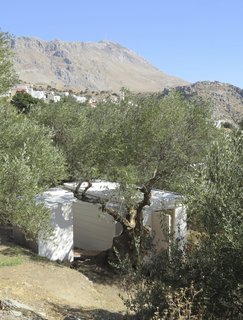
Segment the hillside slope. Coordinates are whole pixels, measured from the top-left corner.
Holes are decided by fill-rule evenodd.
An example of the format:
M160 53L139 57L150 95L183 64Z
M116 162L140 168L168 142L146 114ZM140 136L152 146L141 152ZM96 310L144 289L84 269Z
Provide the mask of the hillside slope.
M36 38L20 37L11 41L11 47L15 52L14 65L20 79L28 83L49 85L61 89L65 88L77 90L83 90L87 89L96 91L109 90L116 92L122 88L120 87L125 87L133 91L147 92L152 91L159 91L163 89L187 84L187 82L181 79L167 75L156 68L132 51L118 44L109 41L91 42L67 42L56 40L48 42Z
M2 301L15 301L28 306L37 314L44 315L44 319L52 320L77 319L85 319L89 320L100 319L123 319L123 314L127 310L123 302L119 295L124 293L122 289L113 281L112 275L102 272L102 268L90 265L87 268L86 276L82 273L56 262L52 262L42 259L26 249L17 246L12 243L4 244L0 243L0 319L12 320L23 319L29 320L40 319L39 317L20 317L18 309L16 314L9 314L2 304ZM98 271L93 275L92 270Z
M215 121L222 121L233 125L234 126L240 123L243 119L243 89L226 83L222 83L217 81L212 82L206 81L201 81L190 85L177 87L176 90L189 99L193 99L206 101L210 105L212 106L213 117ZM163 94L168 94L169 90L164 90Z

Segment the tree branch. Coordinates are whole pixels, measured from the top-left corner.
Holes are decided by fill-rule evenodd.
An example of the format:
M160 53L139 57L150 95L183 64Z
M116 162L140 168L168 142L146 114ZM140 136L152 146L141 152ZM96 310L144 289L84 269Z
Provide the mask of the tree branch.
M136 221L136 226L137 230L141 231L143 227L143 216L142 211L145 206L150 206L151 202L151 194L152 188L157 179L160 177L160 173L159 175L158 172L157 167L154 172L154 173L153 177L148 180L142 187L138 188L143 194L143 198L142 201L139 202L136 208L136 214L137 212Z
M102 204L100 199L98 197L92 196L87 196L86 193L92 186L92 185L91 181L81 180L77 185L74 192L74 197L78 199L79 200L91 203L98 203ZM83 182L87 182L88 184L84 189L84 190L80 192L80 190L79 190Z
M102 207L102 211L105 212L114 218L114 220L120 223L125 228L133 229L131 228L133 228L132 224L129 223L129 221L115 210L111 208L106 207L106 205L109 200L107 199L102 199L99 197L86 195L86 193L92 186L92 185L91 181L87 181L81 180L77 185L74 192L74 196L79 200L90 203L95 204L100 204ZM83 182L87 182L88 184L82 192L79 190Z
M106 206L102 207L102 211L104 211L114 218L114 220L120 223L121 223L121 225L127 229L133 229L133 227L125 217L124 217L115 210L111 208L105 207Z
M158 179L161 175L158 172L157 167L154 172L154 173L153 177L148 180L142 187L138 188L143 194L143 200L140 202L139 203L137 208L138 212L142 210L144 206L148 205L148 206L150 205L151 193L152 188L154 184Z

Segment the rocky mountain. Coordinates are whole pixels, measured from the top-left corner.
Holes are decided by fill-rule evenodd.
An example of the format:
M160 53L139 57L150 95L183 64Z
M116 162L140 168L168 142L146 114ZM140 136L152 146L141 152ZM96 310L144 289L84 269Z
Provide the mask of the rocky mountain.
M93 42L67 42L56 40L50 41L46 41L35 38L22 37L11 40L11 47L15 52L14 65L21 81L35 85L49 86L62 90L67 90L71 89L78 92L86 90L99 92L104 91L118 92L123 87L139 92L163 92L165 94L174 88L190 99L202 99L212 105L213 112L213 116L216 121L223 121L233 126L243 121L243 89L225 83L204 81L191 84L181 79L167 75L156 68L132 51L116 43L107 41Z
M226 83L222 83L217 81L212 82L206 81L197 82L186 86L180 86L175 89L189 99L202 100L208 103L212 106L213 118L218 122L219 126L221 122L226 126L236 126L243 121L243 89ZM162 94L167 94L170 90L165 89Z
M187 82L181 79L167 75L156 68L132 51L116 43L107 41L93 42L66 42L57 40L51 41L44 41L36 38L22 37L12 39L11 46L15 52L14 65L21 80L28 83L35 84L49 85L59 89L71 89L79 91L87 89L96 91L109 90L116 92L125 87L133 91L145 92L155 91L159 91L163 89L187 84Z

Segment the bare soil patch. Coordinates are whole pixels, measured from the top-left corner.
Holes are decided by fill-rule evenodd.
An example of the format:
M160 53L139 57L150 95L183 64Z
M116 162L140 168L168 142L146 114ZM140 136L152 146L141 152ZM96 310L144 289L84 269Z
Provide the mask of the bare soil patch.
M67 265L50 262L39 257L27 250L12 244L0 244L0 261L6 259L17 258L17 263L10 264L0 267L0 299L13 299L30 306L39 313L46 315L46 318L51 320L92 319L129 319L126 315L126 309L119 295L123 293L116 276L110 272L109 268L96 264L92 257L86 259L82 262L79 262L79 272Z

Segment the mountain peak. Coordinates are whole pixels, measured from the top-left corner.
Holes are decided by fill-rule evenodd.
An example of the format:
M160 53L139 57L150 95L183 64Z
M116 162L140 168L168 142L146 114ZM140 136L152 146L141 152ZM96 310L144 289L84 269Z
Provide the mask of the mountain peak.
M187 82L179 78L167 75L162 72L134 52L113 41L106 40L102 40L98 42L68 42L59 40L45 41L35 37L19 37L13 42L12 47L15 52L14 64L19 77L22 81L34 84L44 84L59 88L67 88L80 91L86 89L99 91L104 90L119 91L121 87L125 87L133 91L159 91L165 88L169 88L187 84Z

